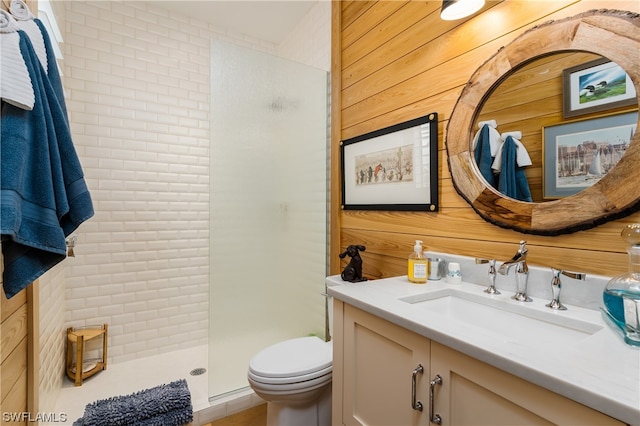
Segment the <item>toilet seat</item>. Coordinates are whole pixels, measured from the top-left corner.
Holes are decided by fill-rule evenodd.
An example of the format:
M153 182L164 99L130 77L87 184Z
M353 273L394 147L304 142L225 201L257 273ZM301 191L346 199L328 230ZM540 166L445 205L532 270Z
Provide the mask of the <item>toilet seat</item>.
M300 392L305 392L316 389L332 382L332 372L321 377L314 379L305 381L276 384L263 383L255 380L250 377L248 379L254 389L274 395L283 395L292 394Z
M252 358L249 364L248 378L274 390L285 385L290 389L302 388L311 385L321 384L331 380L332 374L332 342L325 342L317 337L313 336L293 339L277 343L262 350ZM318 383L308 383L314 381Z
M258 374L250 370L248 373L248 377L253 380L260 383L264 384L268 384L279 385L297 383L301 382L305 382L323 377L324 376L329 375L330 379L332 372L332 366L330 366L318 371L298 376L284 377L265 377Z

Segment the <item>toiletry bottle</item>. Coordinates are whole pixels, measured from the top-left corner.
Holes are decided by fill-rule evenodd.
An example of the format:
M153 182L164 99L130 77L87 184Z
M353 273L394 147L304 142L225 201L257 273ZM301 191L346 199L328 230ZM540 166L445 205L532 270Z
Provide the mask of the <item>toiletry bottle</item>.
M627 244L628 262L628 272L613 278L609 281L603 293L603 300L606 311L617 323L623 329L625 342L634 346L640 346L640 328L638 324L640 316L639 308L640 302L640 223L626 225L620 235Z
M429 273L429 260L423 255L422 241L416 239L416 244L414 247L414 252L409 256L408 263L408 278L410 282L417 283L426 283Z

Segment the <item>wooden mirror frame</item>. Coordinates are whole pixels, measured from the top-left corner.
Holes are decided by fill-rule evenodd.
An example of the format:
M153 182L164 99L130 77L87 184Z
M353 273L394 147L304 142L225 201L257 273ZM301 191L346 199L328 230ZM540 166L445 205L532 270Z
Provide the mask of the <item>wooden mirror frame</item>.
M564 51L585 51L598 54L615 62L625 70L634 84L637 97L640 92L640 14L624 11L600 9L587 12L565 19L544 23L529 30L501 49L475 72L463 90L455 106L447 126L446 141L449 168L455 189L483 219L496 225L525 233L544 235L558 235L588 229L611 220L626 216L640 209L640 124L636 129L626 153L616 166L596 184L572 196L542 203L523 202L505 196L489 185L482 177L474 159L470 144L475 130L474 122L487 96L514 69L535 59Z

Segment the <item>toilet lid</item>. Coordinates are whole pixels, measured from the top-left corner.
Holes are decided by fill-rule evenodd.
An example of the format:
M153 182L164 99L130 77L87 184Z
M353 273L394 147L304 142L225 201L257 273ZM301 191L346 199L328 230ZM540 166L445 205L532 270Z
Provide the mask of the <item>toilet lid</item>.
M317 337L313 336L293 339L275 344L264 349L254 356L249 363L249 370L256 375L266 378L294 377L304 375L322 370L332 366L332 346L331 342L327 343Z

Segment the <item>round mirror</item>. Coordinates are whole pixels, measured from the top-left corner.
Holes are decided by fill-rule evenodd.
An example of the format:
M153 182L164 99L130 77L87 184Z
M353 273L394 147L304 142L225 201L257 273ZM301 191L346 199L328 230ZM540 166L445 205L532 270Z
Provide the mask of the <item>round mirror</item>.
M640 167L640 132L633 132L638 123L637 105L640 82L640 48L639 15L624 11L596 10L558 21L552 21L529 30L494 55L474 73L458 100L448 124L446 142L450 170L455 188L483 219L497 225L527 233L554 235L586 229L640 209ZM516 179L519 185L524 180L529 191L514 191L495 180L501 163L512 156L480 157L478 146L486 143L487 134L500 140L492 146L507 147L509 136L518 153ZM603 68L609 74L593 84L593 93L587 93L585 80L603 75ZM635 89L635 97L616 96L620 86ZM627 79L611 78L612 68ZM620 134L613 132L614 127L624 129ZM571 98L584 100L571 105ZM512 173L500 173L513 179ZM582 135L578 140L571 136Z
M574 194L596 183L613 168L624 154L632 138L637 120L637 100L633 86L624 70L606 58L589 52L562 52L535 59L509 73L486 97L476 116L473 127L477 129L471 146L477 166L486 182L503 194L523 201L544 202ZM501 160L506 160L499 149L510 134L518 147L519 159L516 169L526 187L514 193L508 193L508 181L502 171ZM572 92L578 102L570 103Z

